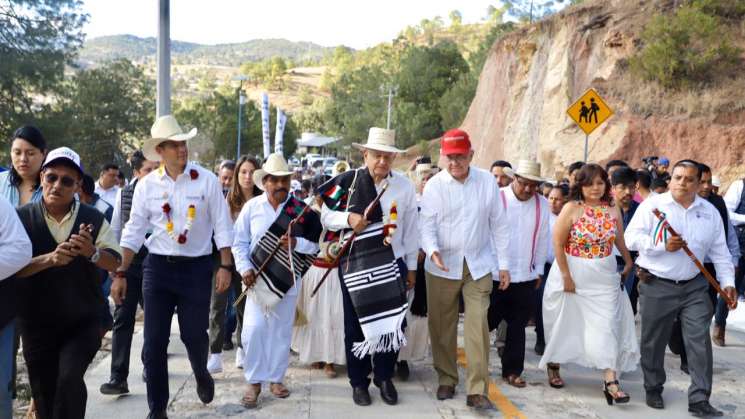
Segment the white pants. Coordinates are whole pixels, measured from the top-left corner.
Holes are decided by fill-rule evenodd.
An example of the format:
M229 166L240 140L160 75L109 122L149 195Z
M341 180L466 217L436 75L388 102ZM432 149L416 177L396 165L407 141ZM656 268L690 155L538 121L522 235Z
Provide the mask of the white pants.
M266 317L261 307L250 298L246 300L241 338L244 352L244 374L246 381L250 384L259 384L264 382L279 383L283 381L289 362L289 354L298 292L296 284L274 308L272 313Z

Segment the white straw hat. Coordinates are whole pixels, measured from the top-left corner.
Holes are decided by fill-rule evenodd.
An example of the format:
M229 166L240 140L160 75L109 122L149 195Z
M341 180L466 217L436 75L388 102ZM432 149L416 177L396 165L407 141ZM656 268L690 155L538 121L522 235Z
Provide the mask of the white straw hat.
M518 176L530 180L537 182L542 182L545 180L540 176L541 171L541 167L540 163L534 161L528 160L519 160L516 169L510 169L508 166L503 169L504 173L511 177Z
M286 161L281 153L274 153L269 155L261 169L255 171L252 177L254 184L262 190L264 190L263 183L263 179L268 175L279 177L289 176L293 174Z
M368 149L385 152L396 153L401 153L406 152L395 147L395 130L386 129L374 127L369 129L368 139L366 144L353 143L352 146L360 150Z
M189 140L197 135L197 129L195 128L185 134L174 116L170 115L164 115L157 119L151 128L151 138L146 140L143 145L143 153L146 159L153 161L160 161L161 157L156 150L157 146L166 141L174 141L181 142Z

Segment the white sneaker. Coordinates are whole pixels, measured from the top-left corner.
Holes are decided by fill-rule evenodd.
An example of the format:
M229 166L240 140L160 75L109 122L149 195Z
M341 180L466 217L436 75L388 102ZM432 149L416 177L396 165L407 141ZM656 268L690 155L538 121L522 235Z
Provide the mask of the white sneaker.
M244 355L243 349L239 346L236 351L235 362L235 367L239 369L243 369L243 365Z
M222 360L222 353L218 354L210 354L208 359L207 366L207 371L211 374L219 373L223 371Z

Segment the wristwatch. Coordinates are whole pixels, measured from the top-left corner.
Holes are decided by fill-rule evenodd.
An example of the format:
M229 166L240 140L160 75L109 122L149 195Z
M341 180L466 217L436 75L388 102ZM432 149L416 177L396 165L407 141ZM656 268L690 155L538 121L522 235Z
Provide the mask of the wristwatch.
M220 267L218 268L224 269L230 272L232 272L234 268L234 265L226 265L222 264L218 266Z
M93 264L97 263L101 256L100 251L97 247L95 250L95 252L89 259Z

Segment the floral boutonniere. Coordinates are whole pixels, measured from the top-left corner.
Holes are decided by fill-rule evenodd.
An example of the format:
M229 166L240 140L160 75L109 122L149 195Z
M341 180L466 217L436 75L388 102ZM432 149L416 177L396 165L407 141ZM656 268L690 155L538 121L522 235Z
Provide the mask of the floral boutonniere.
M198 179L199 175L198 171L195 169L191 169L189 173L191 180L195 180Z

